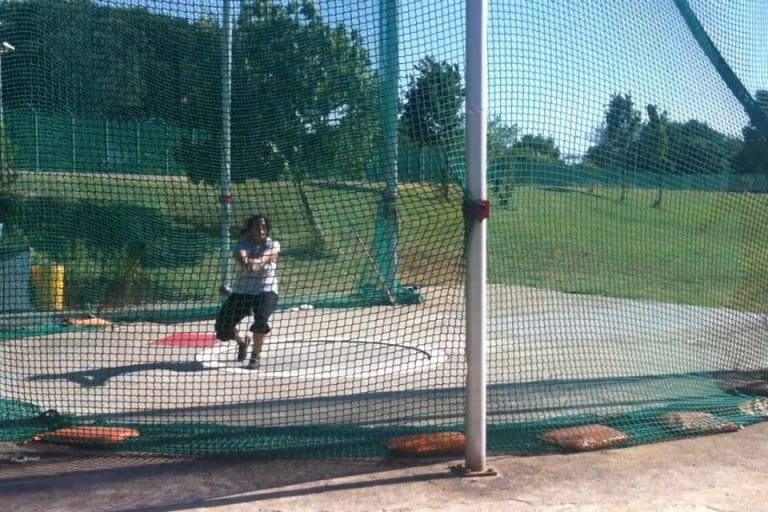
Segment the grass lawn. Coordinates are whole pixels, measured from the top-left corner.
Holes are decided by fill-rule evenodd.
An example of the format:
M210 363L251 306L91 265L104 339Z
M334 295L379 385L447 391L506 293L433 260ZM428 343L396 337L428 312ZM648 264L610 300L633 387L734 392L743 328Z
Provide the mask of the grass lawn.
M35 263L57 262L66 265L68 302L80 306L99 304L110 291L112 284L130 275L123 288L129 290L151 289L155 300L217 300L221 274L219 192L215 188L195 185L182 178L49 174L23 174L16 188L22 192L18 199L14 223L19 241L35 248ZM326 252L318 255L316 239L293 182L251 182L233 186L233 227L230 233L231 242L237 239L243 219L260 211L270 216L273 227L272 237L282 243L281 270L281 294L310 300L324 295L355 292L365 268L375 280L376 273L371 264L377 211L382 187L377 185L307 184L305 188L315 215L323 230ZM405 285L456 284L461 277L460 261L463 231L460 210L460 194L457 190L449 202L439 198L435 187L404 185L400 191L400 279ZM142 300L140 295L125 300ZM140 269L133 263L141 260Z
M587 190L520 188L515 191L512 209L495 211L490 229L489 272L491 281L556 289L561 291L755 310L762 308L768 275L768 237L764 228L767 217L768 198L757 194L691 191L665 191L661 208L651 208L656 192L652 190L630 190L625 202L618 202L618 189Z
M661 208L652 208L655 190L630 190L625 202L618 202L618 189L581 190L517 187L509 209L493 208L489 226L489 273L491 282L542 287L565 291L754 310L762 309L768 266L766 242L767 199L760 194L665 190ZM215 300L220 278L218 190L192 184L182 178L165 178L31 173L21 176L17 189L22 191L13 225L17 241L33 246L37 262L56 261L66 264L69 299L77 303L102 300L115 282L124 279L137 290L153 288L154 300ZM307 298L329 293L354 291L364 267L370 265L381 186L306 184L306 193L325 236L327 252L321 255L313 251L316 240L294 185L288 182L252 182L233 187L235 222L254 212L265 212L273 219L273 236L283 244L282 293ZM449 202L438 197L438 187L409 184L399 190L400 240L400 279L404 284L458 286L463 280L461 261L463 237L460 191L454 190Z

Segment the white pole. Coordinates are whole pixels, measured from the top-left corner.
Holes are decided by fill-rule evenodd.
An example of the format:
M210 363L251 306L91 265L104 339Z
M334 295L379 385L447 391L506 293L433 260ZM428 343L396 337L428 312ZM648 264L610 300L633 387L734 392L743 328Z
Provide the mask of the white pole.
M466 84L467 88L466 117L467 148L466 153L468 200L469 227L466 266L466 278L465 287L467 371L465 425L466 445L464 473L474 475L496 475L495 471L486 467L486 360L487 314L486 280L487 274L487 256L486 252L487 230L486 218L488 211L486 173L486 147L488 74L487 69L487 31L488 9L487 0L466 0Z
M234 12L232 8L232 0L224 0L222 26L223 30L222 53L222 86L221 95L222 117L222 140L220 186L221 217L220 222L221 252L221 292L225 291L231 283L231 273L229 261L230 255L230 237L229 233L232 220L231 170L231 104L232 82L232 65Z

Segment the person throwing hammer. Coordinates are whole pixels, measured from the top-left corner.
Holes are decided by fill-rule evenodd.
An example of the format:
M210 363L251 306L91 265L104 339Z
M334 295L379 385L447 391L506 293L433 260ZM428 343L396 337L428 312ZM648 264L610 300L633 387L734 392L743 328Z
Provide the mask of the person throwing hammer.
M269 319L275 310L278 300L278 282L276 268L281 245L269 237L270 223L265 215L254 215L247 219L241 237L235 245L234 256L240 274L233 284L231 292L219 310L215 323L216 338L222 341L237 341L237 361L244 361L247 355L249 343L248 337L242 337L235 331L238 323L253 312L254 321L250 328L253 335L253 347L247 369L259 369L261 362L260 357L264 342L270 331Z

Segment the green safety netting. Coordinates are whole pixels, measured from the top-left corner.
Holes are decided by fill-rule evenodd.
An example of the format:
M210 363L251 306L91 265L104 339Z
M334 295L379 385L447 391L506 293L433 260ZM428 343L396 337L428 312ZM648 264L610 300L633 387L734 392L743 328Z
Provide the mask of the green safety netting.
M463 430L465 399L465 239L475 220L466 216L466 146L465 3L457 1L95 0L22 0L0 3L0 440L13 441L58 428L79 425L128 426L141 434L111 449L160 453L235 453L274 457L380 456L392 435ZM768 346L765 311L768 166L768 87L764 39L768 8L760 3L693 0L554 2L490 1L488 23L487 185L493 211L488 222L488 449L494 453L549 451L540 434L554 428L600 423L623 431L632 445L706 433L725 422L743 427L768 417ZM279 245L279 298L259 369L251 371L235 360L235 343L214 338L214 319L240 270L231 253L248 216L266 214ZM693 425L669 422L669 412L699 413Z

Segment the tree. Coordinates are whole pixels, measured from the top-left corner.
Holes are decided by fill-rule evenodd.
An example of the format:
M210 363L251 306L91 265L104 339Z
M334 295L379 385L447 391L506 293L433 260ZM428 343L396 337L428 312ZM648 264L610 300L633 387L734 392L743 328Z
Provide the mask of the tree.
M742 132L744 143L741 149L735 156L733 160L733 169L738 174L757 174L768 175L768 134L761 133L755 125L750 121L748 125L743 128ZM756 102L764 111L768 113L768 91L764 90L758 90L755 95Z
M597 131L598 141L596 145L589 148L585 157L585 162L590 162L604 168L611 167L618 168L620 172L620 184L621 188L620 201L624 201L626 197L626 171L629 166L634 164L637 154L637 146L639 130L641 125L641 113L635 109L630 95L614 94L611 98L605 114L603 123Z
M513 149L516 160L524 160L532 162L547 162L552 163L560 161L560 150L556 145L553 138L540 135L535 135L527 134L522 136L520 140L513 145Z
M4 126L0 123L0 222L5 222L9 214L13 186L18 177L12 166L15 149L10 143L6 135Z
M605 122L603 121L600 125L594 128L589 141L594 144L588 148L584 156L584 163L598 169L605 169L610 167L611 163L610 155L607 147L602 143L605 139Z
M248 0L242 2L235 35L232 111L232 174L239 179L288 179L294 183L316 239L315 247L322 253L324 244L322 226L313 211L304 187L305 178L312 176L333 176L360 180L374 154L374 140L378 133L375 79L360 33L348 31L342 26L333 27L323 21L310 0L292 1L285 4L275 0Z
M89 0L72 0L65 2L50 2L46 0L28 0L23 2L5 2L0 5L0 16L2 20L3 40L11 40L16 46L17 63L9 70L7 83L2 84L11 93L5 98L7 108L35 107L42 112L66 111L79 117L103 116L113 120L160 119L170 123L178 123L181 106L179 100L184 93L182 83L199 81L194 63L206 61L206 54L218 60L221 54L214 44L220 40L217 30L207 34L203 45L193 34L200 22L192 20L153 13L145 8L119 8L103 6Z
M670 162L668 157L669 147L669 124L668 115L666 111L659 115L657 105L648 104L646 108L648 122L641 128L639 144L641 155L639 170L659 174L659 185L657 191L657 196L652 206L660 208L662 201L662 175L669 172Z
M241 167L244 178L275 179L285 177L301 182L307 176L327 176L329 172L344 172L346 178L361 178L374 152L374 139L377 134L375 77L371 69L368 55L359 33L347 31L343 26L332 27L323 21L309 0L284 4L271 0L250 0L242 3L235 40L236 63L233 72L233 166ZM339 154L341 146L352 153ZM340 165L340 155L345 165Z
M514 160L514 152L513 147L517 139L517 127L504 124L500 118L491 118L488 123L487 137L488 180L491 187L491 192L497 197L499 206L503 208L508 207L510 202L513 184Z
M516 142L518 130L516 125L507 125L499 117L492 117L488 122L486 142L487 140L487 150L489 157L492 155L504 155L510 150Z
M668 155L671 167L671 171L680 174L726 174L732 172L732 164L735 156L741 148L741 142L734 137L724 135L709 127L706 123L693 119L684 123L670 122L669 127L669 150Z
M635 109L630 95L615 94L612 97L605 115L604 143L610 156L612 163L620 169L620 183L621 191L619 200L624 201L626 197L626 171L630 164L630 150L637 140L638 133L641 123L641 113Z
M441 176L442 196L447 199L450 185L453 179L450 161L450 149L457 144L463 123L462 108L465 96L465 90L462 84L462 77L457 65L444 61L438 62L434 57L428 56L421 60L415 67L416 74L411 76L400 121L400 130L406 140L418 149L431 149L441 154L443 162Z

